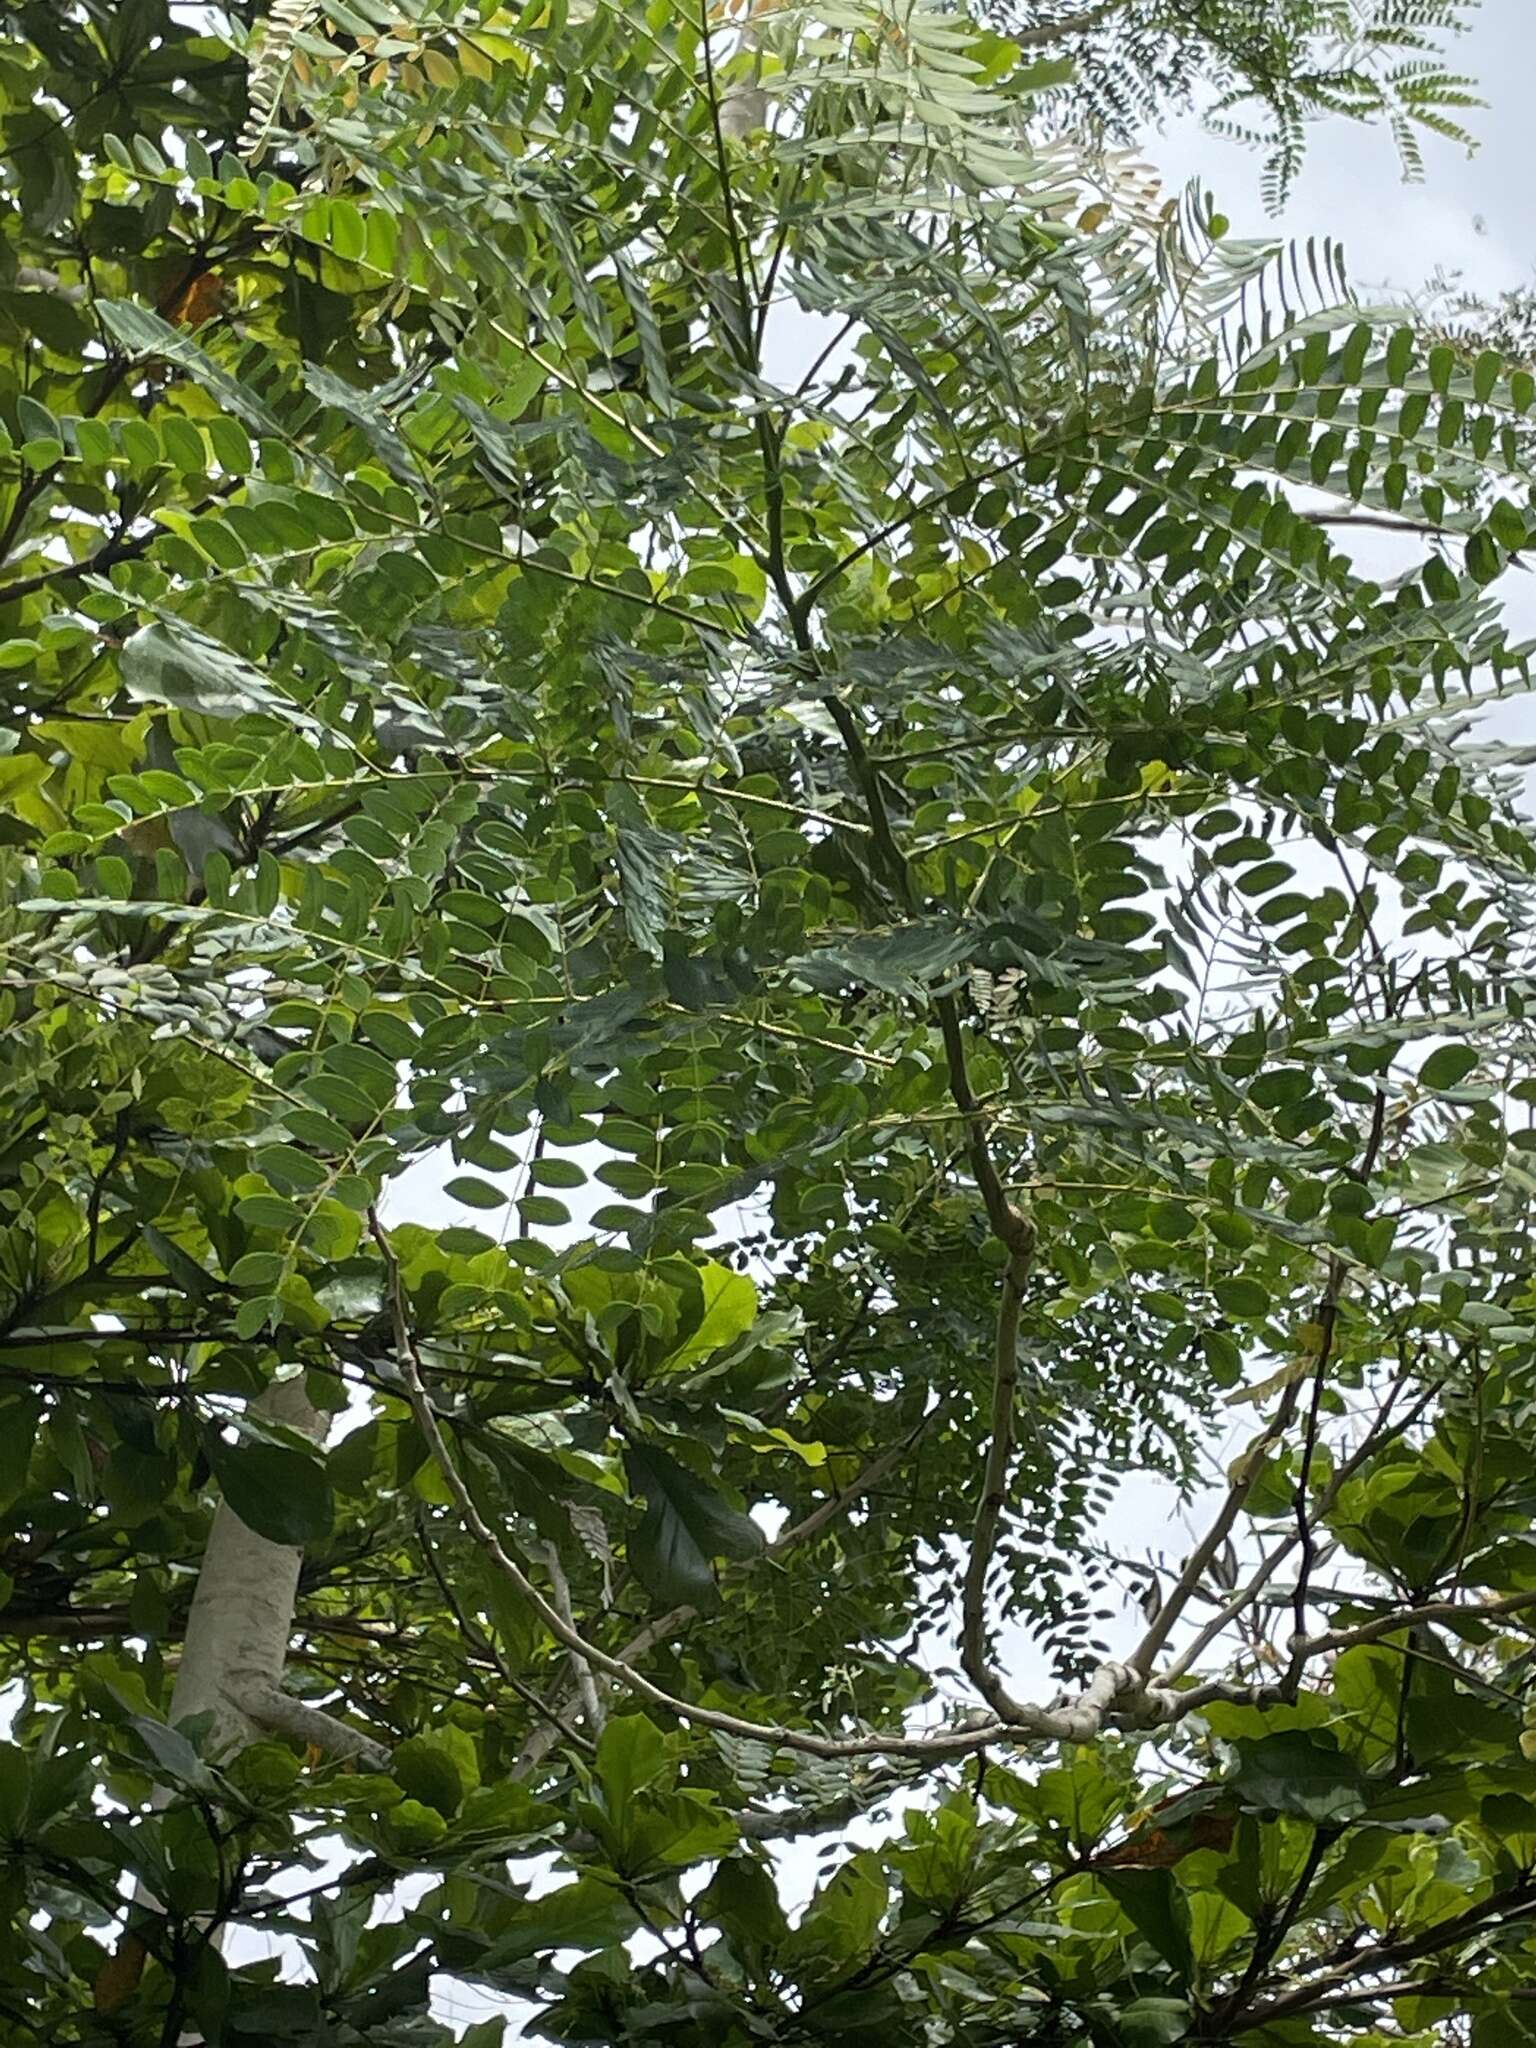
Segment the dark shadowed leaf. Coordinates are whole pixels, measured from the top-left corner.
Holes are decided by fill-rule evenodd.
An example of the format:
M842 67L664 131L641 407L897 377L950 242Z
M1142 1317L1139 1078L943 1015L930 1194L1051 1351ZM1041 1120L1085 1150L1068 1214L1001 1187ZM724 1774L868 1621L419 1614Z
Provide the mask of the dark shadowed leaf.
M213 1429L204 1434L208 1461L225 1501L249 1528L273 1543L304 1546L328 1534L332 1517L331 1497L321 1460L285 1446L242 1438L231 1446Z
M651 1446L632 1445L625 1455L632 1488L647 1500L643 1519L629 1541L630 1562L654 1598L662 1604L710 1602L715 1590L713 1559L747 1560L759 1554L766 1541L760 1528L667 1454Z

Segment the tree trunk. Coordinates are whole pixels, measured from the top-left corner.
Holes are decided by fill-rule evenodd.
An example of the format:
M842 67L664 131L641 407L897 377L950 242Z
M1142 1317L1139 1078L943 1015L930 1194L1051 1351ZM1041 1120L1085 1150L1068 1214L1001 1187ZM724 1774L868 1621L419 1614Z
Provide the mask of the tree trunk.
M213 1714L209 1751L216 1757L249 1744L270 1720L258 1719L251 1708L280 1689L289 1647L303 1553L300 1547L278 1544L256 1534L221 1500L214 1517L189 1616L169 1715L173 1723L193 1714ZM252 1414L295 1429L315 1441L323 1434L324 1419L306 1397L303 1374L273 1383L253 1406Z

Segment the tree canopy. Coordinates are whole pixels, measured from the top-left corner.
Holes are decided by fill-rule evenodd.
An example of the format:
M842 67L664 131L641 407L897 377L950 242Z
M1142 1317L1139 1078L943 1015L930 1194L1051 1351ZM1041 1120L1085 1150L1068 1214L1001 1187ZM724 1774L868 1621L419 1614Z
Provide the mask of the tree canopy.
M620 2048L931 2048L1536 2042L1536 1361L1531 1044L1534 835L1483 713L1531 679L1497 590L1536 538L1530 365L1352 299L1337 251L1238 239L1203 191L1168 201L1095 136L1100 31L1183 37L1180 72L1275 94L1278 57L1315 80L1349 8L1297 0L1259 50L1245 7L1133 5L984 25L928 0L702 14L672 0L275 0L266 19L144 0L0 6L0 656L12 717L0 749L0 1669L17 1712L0 1760L0 2014L10 2041L427 2048L433 1978L479 1986L541 2037ZM1465 10L1401 0L1345 56L1365 85L1293 103L1359 112L1455 107L1435 41ZM1110 1526L1127 1486L1188 1513L1126 1556ZM1392 577L1358 566L1357 526L1395 536ZM819 1844L809 1905L780 1845Z

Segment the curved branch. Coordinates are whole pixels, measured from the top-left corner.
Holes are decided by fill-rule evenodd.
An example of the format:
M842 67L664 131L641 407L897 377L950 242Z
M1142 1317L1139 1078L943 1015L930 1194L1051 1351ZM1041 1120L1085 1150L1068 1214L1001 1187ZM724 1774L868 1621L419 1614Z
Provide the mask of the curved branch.
M842 1492L830 1496L767 1545L759 1561L772 1561L816 1536L896 1467L944 1410L939 1405L897 1443L871 1461ZM559 1716L570 1713L578 1702L574 1682L548 1706L535 1700L545 1724L531 1731L518 1756L514 1775L521 1777L537 1766L552 1748L557 1735L571 1735ZM685 1602L650 1620L617 1653L627 1665L698 1619L700 1610Z

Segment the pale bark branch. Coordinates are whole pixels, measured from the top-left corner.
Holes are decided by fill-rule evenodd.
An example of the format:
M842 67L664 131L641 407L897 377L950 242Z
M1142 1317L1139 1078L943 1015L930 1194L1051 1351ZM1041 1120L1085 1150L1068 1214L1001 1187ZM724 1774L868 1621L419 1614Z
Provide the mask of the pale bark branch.
M1443 539L1448 537L1465 538L1465 532L1459 529L1404 517L1394 517L1347 510L1309 510L1299 514L1305 522L1314 525L1350 529L1373 529L1406 536Z
M1306 1659L1367 1644L1417 1626L1498 1620L1536 1606L1536 1590L1526 1590L1472 1605L1446 1599L1389 1612L1354 1627L1330 1630L1306 1639L1302 1646Z
M1464 1603L1448 1600L1391 1610L1353 1627L1331 1629L1292 1643L1292 1667L1295 1672L1319 1658L1377 1642L1423 1625L1493 1622L1517 1616L1536 1607L1536 1591L1524 1591L1481 1603ZM1294 1698L1294 1682L1289 1671L1285 1683L1246 1685L1237 1682L1215 1680L1180 1691L1171 1691L1165 1678L1158 1681L1158 1696L1172 1705L1166 1719L1181 1719L1213 1702L1228 1701L1258 1705L1285 1704Z
M1064 39L1090 32L1110 20L1119 9L1119 0L1104 0L1104 4L1088 8L1075 15L1014 32L1009 39L1021 50L1048 48Z
M1155 1661L1218 1552L1226 1542L1259 1476L1264 1456L1288 1426L1295 1409L1299 1383L1294 1381L1287 1387L1274 1419L1240 1457L1225 1500L1205 1535L1190 1556L1180 1576L1155 1615L1130 1661L1132 1668L1148 1677Z
M247 1528L226 1501L220 1501L205 1549L189 1614L171 1707L173 1722L204 1712L213 1714L212 1747L215 1753L239 1748L250 1739L252 1722L236 1702L245 1695L280 1687L292 1632L303 1553L299 1546L276 1543ZM271 1383L251 1412L318 1439L324 1423L306 1396L303 1374Z
M1323 1398L1336 1335L1344 1275L1342 1263L1335 1257L1329 1261L1327 1283L1318 1316L1322 1334L1317 1348L1302 1456L1294 1494L1295 1528L1300 1555L1293 1599L1294 1641L1305 1638L1309 1587L1318 1552L1310 1497L1312 1472L1320 1430ZM1292 1691L1300 1683L1301 1667L1294 1651L1284 1684ZM1386 1098L1378 1091L1376 1116L1378 1141Z
M569 1656L583 1713L594 1738L601 1733L606 1721L606 1715L588 1658L573 1649ZM549 1573L554 1605L572 1634L577 1633L570 1587L555 1545L551 1543L545 1546L546 1567Z
M36 291L57 297L70 304L82 304L88 295L85 284L65 284L58 273L50 269L23 265L18 267L14 275L15 288L25 291Z
M1111 1721L1140 1726L1175 1723L1217 1698L1245 1700L1278 1696L1276 1690L1223 1683L1178 1691L1150 1679L1155 1657L1245 1503L1264 1455L1294 1413L1298 1382L1292 1382L1273 1421L1245 1452L1222 1509L1129 1663L1105 1662L1077 1698L1054 1709L1014 1703L992 1720L924 1735L822 1736L807 1730L754 1721L678 1697L657 1685L626 1660L586 1640L571 1618L544 1596L482 1517L454 1459L428 1396L407 1316L397 1261L375 1214L369 1219L386 1268L398 1363L410 1406L469 1536L517 1591L554 1639L588 1668L685 1723L778 1748L831 1759L898 1755L929 1759L970 1754L993 1745L1038 1739L1080 1744L1093 1741ZM1442 1601L1382 1616L1352 1629L1328 1631L1299 1645L1300 1662L1423 1623L1494 1618L1536 1606L1536 1590L1473 1607ZM643 1633L647 1644L688 1617L675 1609Z
M359 1760L373 1770L387 1770L391 1750L368 1736L324 1711L305 1704L275 1686L253 1686L233 1694L234 1702L242 1713L261 1729L293 1739L334 1758Z

